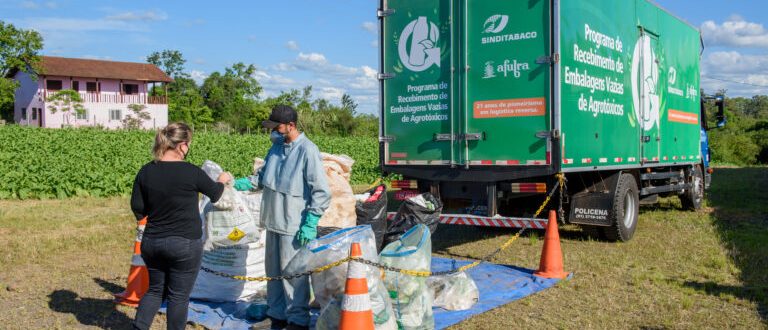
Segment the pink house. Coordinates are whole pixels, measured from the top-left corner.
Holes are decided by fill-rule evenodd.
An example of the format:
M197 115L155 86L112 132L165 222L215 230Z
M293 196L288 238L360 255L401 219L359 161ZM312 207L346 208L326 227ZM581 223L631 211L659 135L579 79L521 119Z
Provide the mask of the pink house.
M28 73L18 71L9 75L21 83L15 94L14 121L21 125L54 128L61 128L67 124L75 127L99 125L108 128L122 128L124 116L134 114L127 105L138 104L146 106L145 110L152 118L143 122L143 127L147 129L165 126L168 122L168 108L166 96L150 96L148 92L156 83L168 83L174 80L153 64L80 59L42 56L38 79L34 80ZM53 94L64 89L76 90L83 100L85 112L81 114L70 113L66 115L60 111L52 113L48 99Z

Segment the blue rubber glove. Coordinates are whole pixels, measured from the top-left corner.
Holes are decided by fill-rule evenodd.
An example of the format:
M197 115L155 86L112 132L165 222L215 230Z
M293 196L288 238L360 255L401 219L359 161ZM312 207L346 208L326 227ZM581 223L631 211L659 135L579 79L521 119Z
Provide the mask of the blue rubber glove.
M317 226L321 216L308 212L304 216L299 230L297 233L296 238L300 245L304 246L312 240L314 240L317 236Z
M241 191L246 191L254 189L254 187L250 180L247 178L239 178L234 181L234 185L233 186L236 190Z

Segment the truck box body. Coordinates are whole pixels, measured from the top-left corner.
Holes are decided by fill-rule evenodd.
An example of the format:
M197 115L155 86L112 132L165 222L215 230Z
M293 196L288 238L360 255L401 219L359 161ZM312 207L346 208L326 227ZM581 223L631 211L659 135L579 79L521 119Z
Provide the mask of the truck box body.
M473 181L496 181L547 175L560 171L571 172L667 166L701 162L700 133L699 64L701 47L699 31L647 0L526 0L508 1L486 0L386 0L381 3L381 63L382 67L381 160L384 171L404 174L417 179Z

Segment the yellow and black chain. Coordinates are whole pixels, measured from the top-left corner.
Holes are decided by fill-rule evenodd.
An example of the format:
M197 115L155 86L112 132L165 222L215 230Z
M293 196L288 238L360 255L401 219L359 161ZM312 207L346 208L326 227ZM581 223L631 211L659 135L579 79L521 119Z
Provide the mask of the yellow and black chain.
M341 265L349 261L357 259L357 258L349 257L342 259L326 265L300 273L270 277L266 276L256 277L252 277L237 275L233 275L203 267L201 267L201 270L215 275L242 281L262 281L285 280L290 280L304 276L308 276L317 273L322 272Z
M270 277L266 276L256 277L250 277L237 275L233 275L213 270L202 266L201 270L215 275L242 281L260 281L289 280L322 272L341 265L349 261L358 262L387 271L418 277L425 277L447 275L463 272L475 267L484 262L488 262L501 252L508 248L515 241L516 241L528 227L523 227L513 236L491 253L480 259L478 259L469 264L447 271L436 272L402 269L357 257L348 257L323 266L300 273ZM533 218L538 217L548 204L556 191L560 189L560 212L562 212L563 191L565 187L565 175L559 172L556 176L558 180L558 184L551 189L544 201L534 214Z

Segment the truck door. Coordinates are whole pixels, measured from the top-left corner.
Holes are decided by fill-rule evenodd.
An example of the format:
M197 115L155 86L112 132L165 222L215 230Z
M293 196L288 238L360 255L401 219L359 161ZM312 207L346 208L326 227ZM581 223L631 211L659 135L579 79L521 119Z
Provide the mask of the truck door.
M641 130L641 151L643 163L659 162L660 145L661 141L660 120L662 86L665 82L660 79L662 74L658 49L658 36L652 32L641 28L639 37L633 55L633 66L640 66L637 70L631 71L637 75L632 77L635 81L638 89L640 105L636 109Z
M523 1L465 0L464 12L465 28L464 35L466 84L462 86L463 124L461 138L463 146L464 163L471 165L544 165L549 163L550 98L551 90L550 1Z
M453 65L453 25L451 18L453 1L430 0L424 1L400 0L382 1L381 19L382 27L382 104L384 162L389 165L445 165L454 163L456 159L453 146L455 138L453 109L454 79L451 69Z

